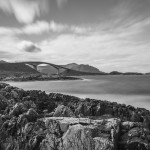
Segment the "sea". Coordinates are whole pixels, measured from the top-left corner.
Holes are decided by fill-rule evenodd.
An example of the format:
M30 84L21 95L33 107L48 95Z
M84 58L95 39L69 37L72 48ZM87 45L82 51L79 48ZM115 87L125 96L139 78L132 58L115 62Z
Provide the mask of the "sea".
M62 80L54 81L41 81L19 82L8 82L10 85L15 86L21 88L25 90L41 90L46 92L47 93L62 93L64 94L76 96L82 98L87 98L110 101L128 105L132 105L136 107L145 108L149 110L150 110L150 76L148 75L109 75L105 76L101 75L99 76L81 76L82 80L68 80L60 81Z

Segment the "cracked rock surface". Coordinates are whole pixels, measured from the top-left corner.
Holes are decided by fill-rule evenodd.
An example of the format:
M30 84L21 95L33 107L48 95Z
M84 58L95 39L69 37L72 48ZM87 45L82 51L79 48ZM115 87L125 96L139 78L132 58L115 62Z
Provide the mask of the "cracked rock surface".
M81 99L77 97L55 93L46 94L45 92L35 90L25 91L16 87L13 87L5 83L0 83L0 150L150 150L150 112L143 108L135 108L132 106L127 106L123 104L118 104L114 102L105 101L90 99Z

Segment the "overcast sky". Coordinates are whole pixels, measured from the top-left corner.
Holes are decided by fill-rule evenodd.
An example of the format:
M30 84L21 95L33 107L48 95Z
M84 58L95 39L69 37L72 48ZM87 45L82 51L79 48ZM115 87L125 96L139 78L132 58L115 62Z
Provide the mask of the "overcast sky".
M100 70L108 72L114 70L123 71L123 72L127 71L150 72L150 0L0 0L0 60L13 61L44 61L57 64L65 64L75 62L81 64L89 64L99 68Z

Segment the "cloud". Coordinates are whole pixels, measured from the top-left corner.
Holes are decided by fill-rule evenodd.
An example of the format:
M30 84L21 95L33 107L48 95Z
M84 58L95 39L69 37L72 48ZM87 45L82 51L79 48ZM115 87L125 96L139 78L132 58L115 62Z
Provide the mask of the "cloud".
M65 5L65 2L66 4L68 0L56 0L57 2L58 7L61 8Z
M15 35L24 34L29 35L34 34L36 35L41 34L47 32L52 32L56 33L69 32L77 34L85 34L90 32L91 30L91 28L89 27L82 27L73 25L61 24L54 21L49 22L45 21L37 21L34 23L32 23L24 26L20 28L3 27L0 27L0 35Z
M39 44L40 46L43 50L44 51L43 56L46 61L49 61L49 56L56 56L52 58L51 59L52 62L58 64L63 64L73 62L84 64L90 64L99 68L100 70L108 72L115 70L126 72L124 71L139 71L146 72L147 68L143 68L142 66L150 63L149 59L150 55L149 48L150 44L144 45L146 44L138 43L137 45L137 42L128 40L128 34L116 33L92 33L85 36L83 35L73 34L69 33L71 34L67 34L59 35L57 38L53 39L46 40ZM139 64L139 68L135 68L136 65L137 67L137 63Z
M0 0L0 9L1 9L5 12L7 13L14 14L14 15L19 22L22 23L29 24L27 23L32 23L34 20L36 16L40 16L41 13L44 12L48 11L49 7L48 9L48 3L47 5L48 1L46 0L41 0L43 1L39 0Z
M51 21L50 26L50 30L54 31L55 32L61 32L67 29L68 27L68 26L63 24L59 24L53 21Z
M27 25L20 29L20 33L23 34L41 34L45 32L51 32L49 31L59 33L65 31L69 29L69 26L64 24L60 24L53 21L49 22L43 21L38 21L35 23L33 23L29 25Z
M71 26L70 29L71 31L77 34L86 34L92 31L93 30L89 27L85 27L75 26Z
M3 52L1 58L5 59L21 61L26 61L30 60L35 61L44 61L53 63L58 64L65 64L73 62L84 64L90 64L99 68L100 70L108 72L115 70L126 72L124 71L138 71L147 72L148 68L145 64L150 64L150 54L149 49L150 45L148 42L147 44L139 42L140 41L131 40L130 30L127 34L128 29L124 30L120 30L120 32L92 32L89 34L75 34L74 32L66 33L62 33L52 38L47 39L37 43L33 43L29 41L22 41L18 38L13 35L11 36L6 36L0 35L0 44L3 49L0 49ZM140 25L138 25L137 28L133 27L131 29L139 29ZM42 53L41 51L42 48Z
M27 41L22 41L22 42L18 44L18 48L26 52L32 53L36 53L41 52L41 50L38 46L31 42Z
M40 34L46 32L48 32L50 30L50 26L48 22L44 21L38 21L35 23L33 23L29 25L27 25L22 28L21 29L21 33L26 34Z

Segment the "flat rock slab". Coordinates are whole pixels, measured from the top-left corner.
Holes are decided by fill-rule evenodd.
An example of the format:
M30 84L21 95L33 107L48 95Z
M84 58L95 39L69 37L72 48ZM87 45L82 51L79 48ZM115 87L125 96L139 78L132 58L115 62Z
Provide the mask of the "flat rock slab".
M54 149L63 150L105 150L115 150L118 142L118 136L120 128L120 120L115 118L111 119L99 120L94 120L86 118L78 118L58 117L52 117L48 118L44 119L46 125L47 131L47 137L45 140L41 145L41 149L44 150L50 150Z

